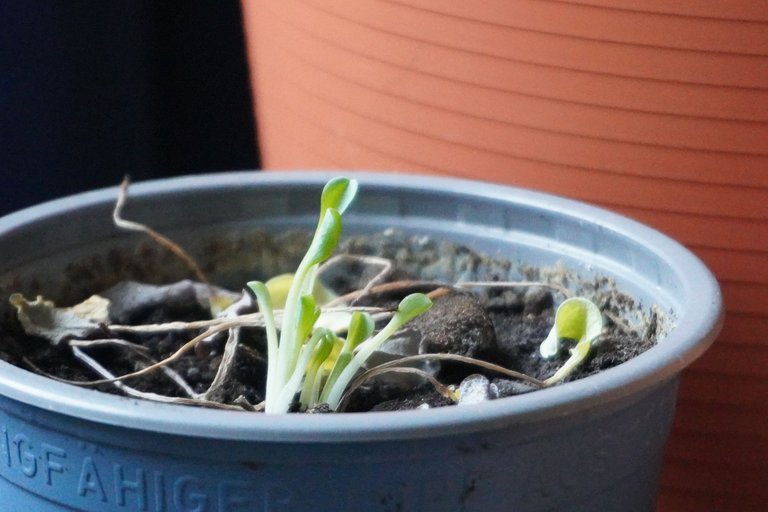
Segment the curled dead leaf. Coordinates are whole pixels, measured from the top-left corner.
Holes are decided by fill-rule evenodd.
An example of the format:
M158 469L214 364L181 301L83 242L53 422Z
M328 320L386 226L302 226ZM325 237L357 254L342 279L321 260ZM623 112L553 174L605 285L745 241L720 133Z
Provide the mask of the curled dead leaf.
M55 345L71 338L86 338L100 331L102 324L108 321L109 315L110 301L102 296L94 295L73 307L57 308L54 303L39 296L32 302L26 300L23 295L17 293L10 296L9 301L17 310L17 316L22 326L27 334L42 337L49 340Z

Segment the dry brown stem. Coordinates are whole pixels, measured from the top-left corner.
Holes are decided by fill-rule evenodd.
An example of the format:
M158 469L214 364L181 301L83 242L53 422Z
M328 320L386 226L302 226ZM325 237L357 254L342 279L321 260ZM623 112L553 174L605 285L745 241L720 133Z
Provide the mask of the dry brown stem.
M383 374L394 373L416 375L423 378L432 384L436 391L443 396L452 400L455 400L454 390L438 381L434 376L423 370L412 367L388 366L381 365L365 372L350 384L341 399L337 410L340 412L344 410L351 395L367 380Z
M143 392L129 386L115 379L114 375L78 347L72 347L73 353L76 357L100 375L106 378L106 380L113 380L112 384L126 394L134 397L152 401L186 405L192 405L231 410L242 410L242 407L213 402L197 398L171 397L149 392Z
M366 296L374 296L397 292L404 294L428 290L431 298L441 295L452 289L487 288L509 288L542 287L551 289L560 293L566 297L571 297L572 293L560 284L535 281L482 281L462 282L451 284L433 281L411 280L398 280L373 286L366 290L357 290L338 297L327 304L334 305L354 302L362 297L364 292Z
M196 261L177 244L171 240L150 227L140 223L128 220L122 218L122 211L127 200L127 193L130 183L130 179L127 175L123 180L120 186L117 200L113 212L113 221L115 225L123 229L144 233L150 237L160 245L168 250L182 260L194 275L197 280L205 284L209 284L209 280Z

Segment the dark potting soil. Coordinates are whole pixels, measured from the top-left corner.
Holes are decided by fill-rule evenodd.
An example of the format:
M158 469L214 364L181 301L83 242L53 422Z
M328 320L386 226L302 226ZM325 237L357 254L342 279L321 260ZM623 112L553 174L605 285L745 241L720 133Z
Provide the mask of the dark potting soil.
M341 254L372 255L390 260L395 266L378 284L406 279L419 280L411 286L367 295L359 299L354 305L392 307L404 296L415 291L431 292L437 288L434 282L449 284L468 281L498 282L515 281L541 281L561 284L601 306L606 324L605 334L597 340L587 361L567 379L576 380L617 365L650 348L655 343L658 317L649 309L643 309L604 278L582 281L564 270L517 267L512 262L488 257L462 246L423 237L408 237L391 230L380 235L352 238L341 245ZM552 375L570 355L565 345L557 358L545 360L538 355L538 347L551 328L556 307L564 298L557 290L543 286L497 287L447 291L434 297L434 307L406 327L410 333L419 337L419 353L451 353L485 360L542 380ZM24 334L18 325L0 329L0 358L11 363L59 379L82 382L102 378L78 359L67 344L55 345L46 340ZM266 371L266 343L261 330L243 327L230 376L208 399L225 404L241 403L256 404L263 401ZM80 349L115 376L133 372L165 358L202 331L185 330L154 334L129 333L120 337L144 349L131 349L113 344ZM392 410L447 406L454 403L427 384L415 381L404 387L400 381L384 378L371 380L354 394L347 405L347 411ZM217 374L227 336L223 333L168 365L196 394L206 392ZM492 384L494 399L534 389L489 370L457 362L441 362L435 377L444 384L457 386L471 374L484 374ZM144 308L128 322L137 325L176 321L203 320L211 316L191 294L176 294L173 304ZM340 295L361 289L381 270L358 260L340 261L321 276L326 285ZM137 391L173 397L188 396L167 371L157 371L124 382ZM105 392L124 394L114 384L101 384L94 387ZM269 234L260 233L264 246L280 246ZM90 337L96 339L106 336L106 331ZM291 234L292 239L303 240L307 238ZM216 270L215 263L206 268Z

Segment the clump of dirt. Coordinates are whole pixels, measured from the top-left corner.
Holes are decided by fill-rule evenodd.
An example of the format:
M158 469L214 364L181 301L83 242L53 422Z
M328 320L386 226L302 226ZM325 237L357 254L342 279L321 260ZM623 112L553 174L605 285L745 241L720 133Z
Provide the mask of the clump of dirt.
M481 359L491 357L498 351L495 327L480 300L469 292L453 292L435 299L433 307L424 314L416 318L408 326L420 332L422 336L420 351L424 353L451 353Z

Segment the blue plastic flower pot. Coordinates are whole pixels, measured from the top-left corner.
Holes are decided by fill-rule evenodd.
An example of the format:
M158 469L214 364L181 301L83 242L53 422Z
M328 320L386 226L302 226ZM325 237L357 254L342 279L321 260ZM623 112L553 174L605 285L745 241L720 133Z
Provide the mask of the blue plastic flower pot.
M560 263L584 276L605 275L646 305L655 304L675 321L658 345L630 361L587 378L540 391L470 406L401 412L278 416L185 407L125 398L62 384L0 361L0 511L174 511L357 512L646 511L653 510L664 444L673 418L679 372L705 350L720 329L722 305L717 283L701 262L680 245L661 234L626 218L577 202L520 189L449 179L360 174L361 194L346 220L352 232L378 231L388 226L468 244L480 251L539 266ZM320 189L330 175L316 173L233 173L141 183L132 187L128 215L182 240L197 240L211 234L256 225L274 230L313 225ZM117 232L110 222L116 189L83 194L34 207L0 219L0 291L73 291L71 277L114 257L114 249L135 246L136 235Z

